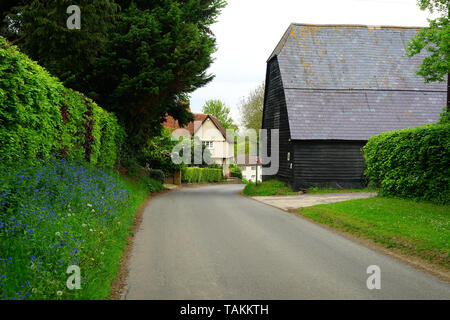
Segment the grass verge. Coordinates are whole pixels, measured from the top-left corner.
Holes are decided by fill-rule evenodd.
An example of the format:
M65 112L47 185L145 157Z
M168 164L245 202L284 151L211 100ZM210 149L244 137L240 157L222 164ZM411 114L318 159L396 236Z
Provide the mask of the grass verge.
M350 233L359 237L370 239L388 248L398 248L402 253L414 255L450 269L450 206L393 198L376 197L367 199L353 200L298 209L298 214L335 229Z
M375 192L379 192L379 190L375 188L371 188L351 189L342 189L324 188L312 187L307 190L308 195L309 194L318 194L337 193L351 193L366 192L371 193Z
M244 189L243 188L243 193L248 196L262 196L283 195L295 195L298 193L291 191L293 190L283 182L275 179L272 179L256 184L252 182L247 183Z
M134 217L136 210L151 192L162 188L161 184L149 178L134 180L121 178L115 171L97 169L85 163L60 160L46 161L38 166L18 164L13 167L0 166L0 299L106 299L110 295L111 285L119 270L120 262ZM66 273L68 266L79 266L81 275L81 289L69 290L65 284L70 275Z

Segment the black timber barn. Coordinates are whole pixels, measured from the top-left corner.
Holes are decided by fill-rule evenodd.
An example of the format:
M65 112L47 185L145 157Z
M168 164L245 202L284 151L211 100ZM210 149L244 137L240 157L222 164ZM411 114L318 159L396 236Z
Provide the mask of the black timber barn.
M295 190L313 186L326 187L360 187L365 185L364 171L365 165L362 148L370 137L387 131L438 122L440 113L446 105L446 83L435 83L425 84L423 79L415 74L415 69L420 65L424 55L419 55L409 58L405 55L407 44L420 28L404 27L379 27L352 25L313 25L291 24L267 62L267 68L262 129L279 129L279 170L275 176L263 175L264 180L275 178L285 181Z

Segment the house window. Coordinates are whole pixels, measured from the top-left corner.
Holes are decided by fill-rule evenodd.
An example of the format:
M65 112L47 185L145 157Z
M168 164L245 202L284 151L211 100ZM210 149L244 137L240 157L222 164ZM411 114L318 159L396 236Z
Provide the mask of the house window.
M253 165L251 168L252 171L255 171L256 169L255 165L254 167Z
M213 149L214 147L214 142L212 141L206 141L205 144L207 149Z

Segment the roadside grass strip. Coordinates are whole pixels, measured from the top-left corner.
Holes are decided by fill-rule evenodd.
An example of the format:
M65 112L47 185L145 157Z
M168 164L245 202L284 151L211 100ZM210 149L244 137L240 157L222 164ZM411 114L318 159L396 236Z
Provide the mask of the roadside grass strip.
M284 182L274 179L268 180L257 184L250 181L244 188L243 193L248 196L262 196L283 195L295 195L299 193L293 192L290 187L287 186Z

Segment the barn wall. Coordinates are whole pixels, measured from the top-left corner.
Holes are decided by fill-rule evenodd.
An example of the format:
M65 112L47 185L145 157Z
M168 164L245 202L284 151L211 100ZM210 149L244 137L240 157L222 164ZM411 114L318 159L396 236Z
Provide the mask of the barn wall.
M277 175L273 176L264 175L264 165L263 168L263 180L275 178L282 180L290 184L293 182L293 171L290 167L290 162L286 160L289 151L291 154L291 161L292 159L292 155L289 126L284 90L281 75L277 58L275 57L267 64L266 82L264 108L262 129L279 129L280 156L280 167ZM270 151L271 144L270 137L269 140L268 147Z
M343 141L321 140L319 141L295 141L293 145L294 151L294 182L292 186L296 190L313 186L326 187L331 187L356 188L365 186L364 171L365 167L365 163L361 149L366 143L365 141Z

